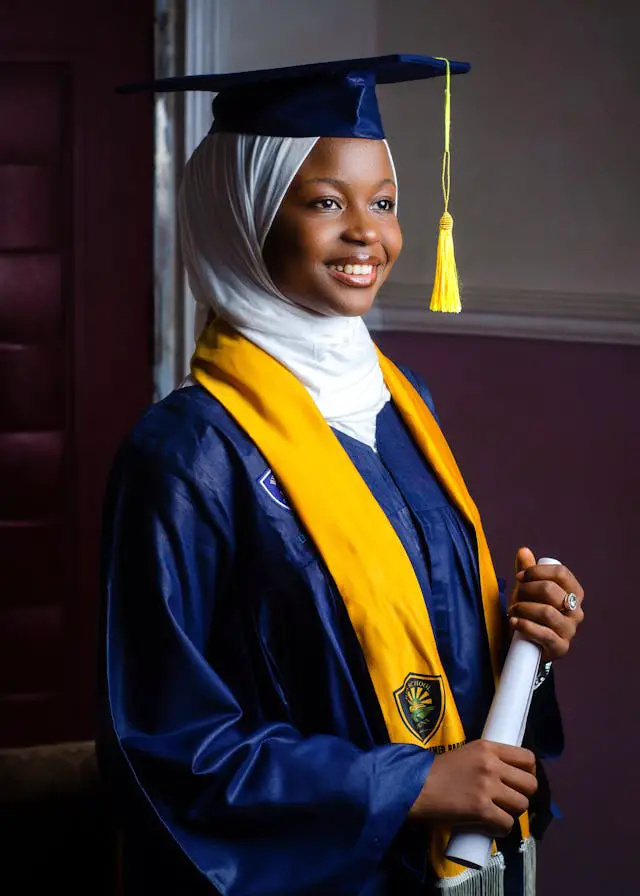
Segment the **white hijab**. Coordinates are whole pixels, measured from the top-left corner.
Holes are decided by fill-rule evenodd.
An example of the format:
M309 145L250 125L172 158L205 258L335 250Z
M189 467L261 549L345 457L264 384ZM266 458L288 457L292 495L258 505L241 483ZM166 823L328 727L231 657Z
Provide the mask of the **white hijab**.
M376 416L390 398L369 333L361 317L317 316L290 301L273 285L262 256L262 249L273 220L293 178L319 138L286 138L219 133L205 138L187 162L179 195L178 210L183 257L191 290L197 303L196 338L203 329L210 309L287 367L305 386L329 425L375 448Z

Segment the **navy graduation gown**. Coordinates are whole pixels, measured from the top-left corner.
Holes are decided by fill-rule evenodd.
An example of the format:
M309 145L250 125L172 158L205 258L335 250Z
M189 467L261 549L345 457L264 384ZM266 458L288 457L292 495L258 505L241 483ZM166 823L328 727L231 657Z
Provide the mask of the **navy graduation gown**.
M198 385L176 392L148 410L118 453L110 481L105 509L103 564L104 624L99 751L100 765L114 793L125 831L127 892L271 896L424 893L427 877L424 833L404 824L434 759L431 753L411 744L390 744L362 653L337 589L259 451L221 405ZM403 541L423 591L441 655L469 739L479 736L492 694L488 649L480 605L475 538L416 448L392 403L380 412L377 428L378 454L345 434L335 433ZM561 736L552 688L546 688L553 712L541 715L540 730L549 751L559 752ZM429 393L414 381L429 404Z

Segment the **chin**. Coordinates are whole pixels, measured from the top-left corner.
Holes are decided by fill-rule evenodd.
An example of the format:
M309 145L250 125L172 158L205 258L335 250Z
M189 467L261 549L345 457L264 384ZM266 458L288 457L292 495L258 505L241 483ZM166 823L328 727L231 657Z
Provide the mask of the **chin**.
M373 305L377 291L348 289L354 295L332 295L325 298L323 303L324 313L349 317L355 317L367 314L371 309ZM321 307L316 304L316 308Z
M298 297L292 300L298 305L309 311L321 316L333 316L356 317L364 315L371 310L378 290L346 288L346 296L344 291L318 292L312 296Z
M347 317L358 317L366 315L371 309L374 301L372 301L365 304L355 307L351 305L346 307L343 307L336 311L337 314Z

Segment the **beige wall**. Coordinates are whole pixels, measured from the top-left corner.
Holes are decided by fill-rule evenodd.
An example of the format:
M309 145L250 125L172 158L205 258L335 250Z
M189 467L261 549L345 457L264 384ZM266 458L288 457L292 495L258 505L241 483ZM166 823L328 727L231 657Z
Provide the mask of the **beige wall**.
M228 30L229 40L223 51L223 64L228 70L289 65L339 58L350 58L375 54L377 15L375 0L267 0L223 0L225 26Z
M640 29L640 5L616 0L539 0L535 3L516 3L511 0L461 0L447 4L418 0L378 0L378 51L447 55L473 62L472 72L453 81L453 186L451 207L457 225L456 252L465 286L482 289L640 294L640 261L637 205L640 194L640 66L636 40ZM439 169L442 141L442 85L433 81L380 89L382 111L399 169L401 217L405 232L405 249L393 278L402 283L427 283L432 276L436 231L441 208Z

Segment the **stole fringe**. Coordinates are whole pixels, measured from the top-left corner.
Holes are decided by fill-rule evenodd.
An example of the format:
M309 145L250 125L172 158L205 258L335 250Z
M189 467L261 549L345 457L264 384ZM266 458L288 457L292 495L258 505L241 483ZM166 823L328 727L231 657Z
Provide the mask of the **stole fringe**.
M468 869L456 876L439 880L436 885L437 891L448 896L504 896L504 874L505 864L503 854L499 852L492 855L484 870Z
M486 867L480 870L468 869L460 874L450 878L443 878L436 883L436 890L443 896L504 896L504 878L505 862L502 853L496 852L490 859ZM519 850L522 856L523 874L523 890L524 896L535 896L536 890L536 845L533 836L522 841Z
M536 846L534 837L529 837L521 842L520 853L522 854L523 868L523 890L524 896L535 896L536 888Z

